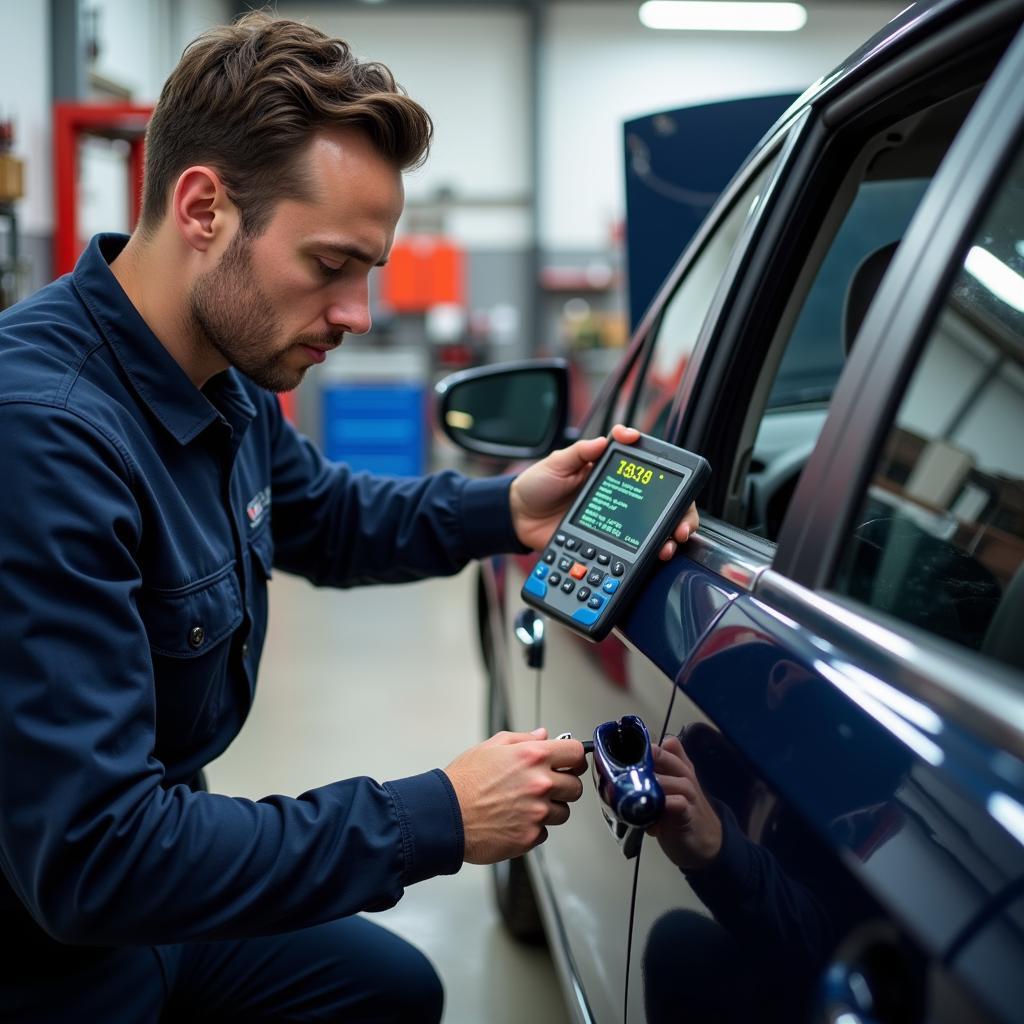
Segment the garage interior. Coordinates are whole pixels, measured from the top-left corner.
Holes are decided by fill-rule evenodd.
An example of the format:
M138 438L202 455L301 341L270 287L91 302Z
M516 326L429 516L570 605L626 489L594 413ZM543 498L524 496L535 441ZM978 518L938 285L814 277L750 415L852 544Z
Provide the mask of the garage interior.
M430 408L434 383L455 370L538 355L567 357L573 369L577 417L620 357L655 282L669 269L651 252L651 265L628 262L627 178L646 175L626 125L659 116L666 136L674 131L665 111L742 98L797 95L906 6L898 0L807 0L805 25L796 32L660 31L640 22L638 0L473 0L276 0L275 11L347 39L359 55L383 61L435 120L435 141L428 164L406 177L407 202L389 267L372 282L373 329L347 342L283 401L286 414L332 458L372 472L410 476L449 465L475 475L497 468L459 454L435 429ZM473 567L455 578L359 591L320 590L278 571L270 585L271 615L256 704L237 742L207 770L212 791L255 799L274 793L296 795L339 778L363 775L386 781L444 765L484 736L486 691L475 636ZM244 12L251 5L217 0L50 0L5 5L0 36L0 310L27 296L69 269L92 234L134 228L141 134L164 79L191 38ZM465 865L458 874L415 885L395 908L373 917L423 948L446 982L446 1021L554 1024L570 1019L546 949L517 943L504 933L491 898L490 869ZM656 192L679 187L647 173L647 186ZM591 794L572 813L598 814ZM716 195L709 191L696 204L706 210Z

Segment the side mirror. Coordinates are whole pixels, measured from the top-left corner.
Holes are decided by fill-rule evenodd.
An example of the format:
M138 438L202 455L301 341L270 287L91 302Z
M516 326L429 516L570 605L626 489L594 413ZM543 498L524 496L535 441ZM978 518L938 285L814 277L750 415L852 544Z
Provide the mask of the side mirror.
M471 369L450 375L436 385L439 425L447 437L465 451L505 459L532 459L544 456L565 439L568 416L568 364L559 358L508 363Z

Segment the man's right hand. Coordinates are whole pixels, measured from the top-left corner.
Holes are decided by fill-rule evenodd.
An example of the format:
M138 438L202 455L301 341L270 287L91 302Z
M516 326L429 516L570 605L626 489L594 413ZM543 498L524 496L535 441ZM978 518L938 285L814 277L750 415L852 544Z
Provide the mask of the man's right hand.
M465 840L464 860L468 863L490 864L518 856L547 839L547 825L563 824L569 817L569 803L578 800L584 787L579 777L587 769L582 743L577 740L547 740L547 731L541 728L529 733L502 732L457 757L445 770L457 794L462 814Z

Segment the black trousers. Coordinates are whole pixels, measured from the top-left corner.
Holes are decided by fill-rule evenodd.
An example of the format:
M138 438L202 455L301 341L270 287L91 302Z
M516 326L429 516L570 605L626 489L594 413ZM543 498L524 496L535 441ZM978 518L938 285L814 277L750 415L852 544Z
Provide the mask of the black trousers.
M92 1021L114 1024L156 1024L160 1022L268 1022L315 1021L410 1024L438 1024L443 1009L443 989L434 968L420 951L386 929L354 916L296 932L256 939L116 949L84 970L46 979L5 981L0 992L0 1020L51 1024Z

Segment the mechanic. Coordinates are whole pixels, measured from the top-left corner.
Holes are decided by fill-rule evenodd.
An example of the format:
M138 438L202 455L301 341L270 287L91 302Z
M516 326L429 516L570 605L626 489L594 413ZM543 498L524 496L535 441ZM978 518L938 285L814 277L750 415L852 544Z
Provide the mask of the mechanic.
M142 218L134 235L94 237L74 271L0 316L0 479L0 619L0 909L6 949L0 968L0 1018L28 1021L291 1020L437 1021L444 1001L440 981L422 953L356 913L390 907L414 881L523 854L568 817L584 765L580 742L548 740L545 731L494 736L438 770L382 784L362 777L256 802L206 792L201 770L237 735L251 705L267 619L266 581L273 565L329 586L404 581L456 572L474 557L543 546L607 441L582 440L509 479L473 481L451 472L404 481L355 474L326 460L284 420L273 393L291 389L348 334L368 331L368 272L386 261L403 203L402 172L425 158L432 122L382 65L357 61L343 42L300 24L255 13L198 37L167 81L148 130ZM698 523L692 508L661 553L666 558ZM337 722L338 743L367 723Z

